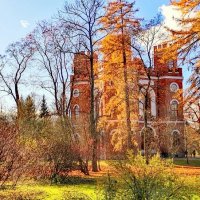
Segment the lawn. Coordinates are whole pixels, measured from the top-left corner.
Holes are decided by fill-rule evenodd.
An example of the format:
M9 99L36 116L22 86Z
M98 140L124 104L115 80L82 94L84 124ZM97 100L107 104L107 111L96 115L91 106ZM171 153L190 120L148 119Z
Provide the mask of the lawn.
M187 162L186 158L177 158L175 159L174 160L174 164L176 165L187 166L200 167L200 158L196 159L192 159L194 158L190 159L189 157L189 165Z
M102 166L101 164L102 171L97 173L93 173L91 172L90 176L84 176L81 174L74 172L73 176L67 180L69 181L62 185L51 185L47 183L36 182L32 181L28 181L18 184L16 188L12 189L0 190L0 200L100 200L101 192L99 184L102 180L102 177L105 177L108 171L113 172L113 168L110 161L102 161ZM198 177L200 174L200 169L191 167L186 167L186 163L185 159L175 159L174 162L177 165L183 165L184 167L179 166L175 167L175 172L185 175L183 178L187 181L188 185L193 185L197 183L200 179ZM200 160L191 160L190 166L200 166ZM200 197L195 196L190 200L199 200Z
M92 200L97 198L96 197L96 191L97 191L95 183L91 184L86 184L88 183L82 184L78 184L70 185L72 184L59 185L37 184L31 183L33 184L29 184L19 185L15 188L17 189L8 189L0 191L0 199L3 200L55 200L69 200L73 199L73 196L84 197L82 196L87 196L87 200L89 200L88 198L89 196Z

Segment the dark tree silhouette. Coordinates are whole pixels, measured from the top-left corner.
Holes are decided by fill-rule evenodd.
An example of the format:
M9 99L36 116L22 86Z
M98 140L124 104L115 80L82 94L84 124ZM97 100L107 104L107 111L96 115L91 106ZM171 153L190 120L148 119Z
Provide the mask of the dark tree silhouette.
M41 118L48 117L50 113L49 113L46 101L45 95L43 95L42 101L40 109L40 116Z

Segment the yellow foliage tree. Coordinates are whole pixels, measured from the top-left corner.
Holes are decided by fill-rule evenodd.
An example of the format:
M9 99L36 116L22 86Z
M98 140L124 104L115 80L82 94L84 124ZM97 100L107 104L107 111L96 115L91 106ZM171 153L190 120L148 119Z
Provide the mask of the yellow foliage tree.
M181 18L176 19L180 27L176 30L170 29L172 35L172 44L166 51L167 53L164 59L169 59L178 54L179 58L183 63L188 65L192 70L192 74L189 80L190 85L187 93L187 97L185 100L190 107L192 107L192 104L197 101L200 92L199 88L200 72L200 8L200 0L172 0L171 5L176 7L182 14Z
M101 20L105 28L108 32L108 36L104 39L102 43L101 50L103 54L104 61L103 66L103 73L102 80L104 78L107 89L104 95L106 99L107 103L106 108L106 113L110 113L112 116L110 117L117 119L118 123L117 132L114 136L114 143L121 144L116 146L121 148L125 143L129 149L133 147L132 139L131 116L131 102L130 92L131 84L133 78L130 71L131 69L131 62L130 35L130 29L137 31L139 30L139 22L134 16L135 10L133 10L134 3L128 3L122 0L115 0L110 2L106 8L106 14Z
M170 48L170 54L174 53L174 54L178 53L183 62L184 61L193 66L195 65L200 68L200 62L199 58L200 54L199 48L200 42L200 12L199 8L200 4L200 0L173 0L171 4L181 11L182 15L180 19L176 19L180 27L176 30L174 30L170 29L170 30L173 35L172 39L173 43L173 44Z

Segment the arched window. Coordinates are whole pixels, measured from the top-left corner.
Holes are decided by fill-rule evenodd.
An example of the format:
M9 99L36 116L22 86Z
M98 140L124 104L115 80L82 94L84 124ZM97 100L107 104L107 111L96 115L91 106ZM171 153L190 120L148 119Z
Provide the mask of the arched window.
M152 114L151 109L151 105L152 99L150 95L151 94L149 94L146 99L147 103L146 101L147 105L147 115L148 119L151 119Z
M148 91L147 91L147 87L145 86L144 85L140 92L139 101L139 115L143 117L144 115L144 111L145 101L147 101L147 114L150 120L150 117L156 117L156 96L154 90L151 88L148 89ZM147 98L145 98L146 94L146 92L148 92L148 94Z
M78 89L74 89L73 92L73 97L78 97L79 95L79 90Z
M80 109L78 105L75 105L74 108L74 113L76 118L79 117L80 111Z
M172 100L170 104L172 117L175 118L178 116L178 101L176 100Z
M180 135L179 131L176 130L172 132L172 147L175 148L180 146Z
M144 128L146 127L144 127L141 132L141 150L144 150L144 146L146 148L150 148L151 150L155 148L154 144L155 140L155 134L154 130L150 127Z

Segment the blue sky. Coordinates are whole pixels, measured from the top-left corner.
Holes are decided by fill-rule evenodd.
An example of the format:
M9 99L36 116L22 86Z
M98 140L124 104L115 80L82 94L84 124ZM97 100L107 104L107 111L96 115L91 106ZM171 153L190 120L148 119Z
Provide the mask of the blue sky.
M57 13L57 10L63 7L65 0L0 0L0 54L2 54L7 46L10 43L18 40L34 29L38 21L46 19L49 19ZM168 4L170 0L136 0L136 6L139 10L138 15L145 18L151 18L158 13L158 8L164 4Z
M8 44L19 39L24 36L29 32L34 29L35 26L38 21L51 18L57 11L60 8L64 5L64 1L62 0L0 0L0 53L3 53L4 50ZM21 20L25 20L25 21L30 24L26 27L23 27L20 23Z
M4 54L4 51L9 44L18 40L23 37L34 29L37 23L42 20L47 20L54 16L58 10L62 8L65 2L64 0L0 0L0 54ZM139 8L138 16L145 19L150 19L157 15L159 11L161 6L169 4L170 0L136 0L136 8ZM0 98L0 104L5 104L5 102L8 102L8 99L5 99L1 93ZM183 69L185 77L188 77L187 69ZM165 17L169 15L171 11L166 11ZM33 91L37 91L37 88L29 88ZM25 89L29 92L29 89ZM129 0L130 2L133 0Z

